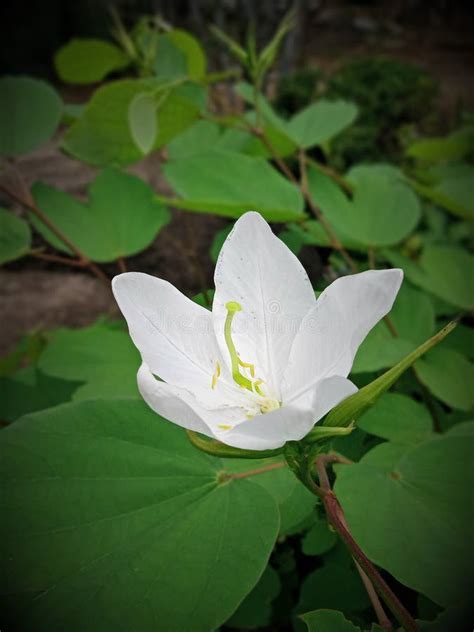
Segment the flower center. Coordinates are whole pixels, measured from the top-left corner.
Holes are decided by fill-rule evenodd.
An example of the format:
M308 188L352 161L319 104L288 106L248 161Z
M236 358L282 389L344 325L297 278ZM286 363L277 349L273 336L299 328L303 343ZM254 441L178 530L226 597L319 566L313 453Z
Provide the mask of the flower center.
M224 337L230 356L232 376L235 383L240 387L258 395L261 399L259 400L257 410L247 415L250 420L256 412L265 413L278 409L281 405L279 401L268 396L262 388L263 380L255 376L255 366L251 363L243 361L240 357L235 346L232 336L232 322L237 312L243 311L241 305L235 301L230 301L225 304L227 314L224 326ZM220 365L216 362L216 371L212 378L212 388L214 389L220 374Z

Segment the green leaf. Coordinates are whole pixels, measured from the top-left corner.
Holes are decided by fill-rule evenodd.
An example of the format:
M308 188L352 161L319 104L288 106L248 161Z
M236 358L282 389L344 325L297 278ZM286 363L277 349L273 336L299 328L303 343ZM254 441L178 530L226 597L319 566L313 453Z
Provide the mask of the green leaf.
M150 152L154 145L157 134L157 99L153 93L140 93L133 98L130 104L128 113L130 128L133 140L137 146L144 155Z
M474 131L473 127L465 127L445 137L438 137L426 138L413 142L406 150L406 155L427 162L442 162L462 159L474 149Z
M397 333L396 338L392 335L385 321L379 322L369 333L358 350L352 370L353 373L370 372L393 366L425 340L432 335L435 327L435 313L430 297L404 283L390 313L390 319Z
M415 365L418 377L433 394L443 402L453 408L468 411L474 408L474 393L472 387L474 383L474 364L461 354L449 348L439 348L433 350Z
M226 623L226 627L242 629L253 629L267 626L270 622L271 612L271 603L277 596L281 588L281 584L278 573L270 566L267 567L255 588L250 592L230 619Z
M321 609L304 614L300 617L306 624L309 632L360 632L360 628L356 626L345 618L341 611Z
M300 148L307 148L317 145L321 145L330 140L353 122L357 116L358 110L356 105L350 102L342 100L334 101L321 100L316 103L314 103L298 113L287 123L287 130L288 134L297 144Z
M27 223L7 210L0 208L0 264L15 260L27 254L30 249L31 241L31 232Z
M64 138L63 145L64 149L77 158L93 165L128 165L141 159L143 154L134 142L129 124L129 108L132 101L138 94L166 88L167 84L155 79L144 79L140 80L126 80L109 83L96 91L78 120L71 127ZM182 132L198 118L200 108L195 99L197 93L187 85L181 85L171 90L168 97L156 112L158 133L152 149L157 149L165 145L175 136Z
M274 498L278 506L280 514L280 536L289 535L299 531L300 525L308 519L314 511L316 500L313 494L302 485L285 463L284 466L259 474L253 480L258 484L263 486ZM224 459L225 468L235 472L243 472L269 466L275 463L284 463L281 457L277 457L273 460L265 459L248 461L243 459Z
M2 97L0 104L0 155L9 156L15 156L29 152L49 140L55 132L60 122L62 110L62 101L54 89L46 82L28 77L18 77L8 76L0 78L0 93Z
M242 478L220 483L221 462L192 448L182 429L159 418L140 401L122 400L69 404L24 418L3 431L0 438L3 488L1 529L3 610L21 629L60 631L64 629L114 631L124 629L145 632L156 630L187 630L192 620L193 632L208 632L217 628L227 619L256 584L266 565L278 532L278 511L272 498L261 486Z
M358 242L370 247L385 246L398 243L414 230L421 216L421 210L417 197L402 179L398 179L374 166L372 170L366 168L357 174L353 199L349 200L333 180L318 170L311 168L308 175L308 184L313 201L319 206L326 217L335 228Z
M302 541L302 551L305 555L312 556L321 555L331 549L337 543L337 537L334 531L330 530L327 521L323 519L317 519L309 531L305 535Z
M38 364L39 369L49 376L82 383L83 385L74 393L73 400L92 399L100 397L139 397L136 381L136 376L140 362L139 355L126 331L114 330L101 323L79 330L60 329L53 333L51 341L40 357Z
M404 584L426 595L435 602L444 606L457 602L467 595L472 582L472 561L469 547L471 499L473 481L471 465L474 435L450 435L449 433L405 449L395 462L390 458L386 464L381 458L377 463L369 461L370 452L360 463L337 468L335 492L343 507L352 535L372 561L388 571ZM374 449L372 453L380 450L381 446Z
M157 77L175 78L186 75L190 78L197 81L202 80L206 72L206 59L204 51L197 39L187 32L179 29L174 29L160 36L157 42L157 52L154 65L155 73Z
M72 39L58 50L54 58L54 65L59 76L62 81L75 84L88 84L101 81L111 72L125 68L130 61L126 54L114 44L98 39Z
M359 575L354 566L346 567L338 565L324 565L306 577L302 584L299 602L296 608L296 614L303 613L321 608L340 609L346 614L363 611L370 603L366 592Z
M215 123L207 120L203 120L195 123L178 136L171 140L167 148L169 161L178 161L203 152L214 147L220 136L220 127Z
M445 346L449 347L462 354L463 354L471 360L474 360L474 328L459 323L456 328L446 340Z
M118 257L136 254L150 245L160 230L169 220L169 212L156 198L153 190L143 181L137 177L109 167L102 171L90 186L88 203L83 203L68 194L41 183L36 183L31 190L37 204L48 217L86 256L95 261L102 262L115 261ZM37 229L55 248L69 253L67 247L42 223L32 215L31 220Z
M434 180L433 184L423 184L411 179L410 183L417 193L449 211L454 215L472 221L474 218L473 187L474 169L472 165L461 163L430 169L429 174Z
M11 422L26 414L49 408L70 400L79 384L47 376L33 367L27 367L10 376L0 378L0 420Z
M456 325L453 321L447 325L440 331L412 352L397 364L382 375L343 401L330 411L324 421L324 425L339 427L350 425L353 421L359 418L363 412L375 404L379 397L393 385L398 378L424 354L444 339Z
M170 184L182 199L173 200L172 204L181 208L203 212L213 212L217 214L235 218L250 210L257 210L269 221L281 222L298 220L303 217L304 203L301 194L297 188L289 182L264 160L222 150L212 150L199 154L195 154L185 159L167 163L164 167L164 173Z
M384 251L384 255L392 265L403 268L406 276L411 282L447 302L463 309L471 309L474 304L474 256L459 248L442 245L426 245L417 263L394 251Z
M431 417L426 407L405 395L394 393L386 393L368 410L358 419L358 427L369 433L382 438L405 444L417 443L430 437L432 433L433 426Z

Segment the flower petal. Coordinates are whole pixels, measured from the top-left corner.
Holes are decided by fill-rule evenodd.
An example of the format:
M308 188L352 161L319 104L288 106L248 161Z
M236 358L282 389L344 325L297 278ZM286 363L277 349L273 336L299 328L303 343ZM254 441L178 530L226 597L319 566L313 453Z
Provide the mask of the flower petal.
M281 447L288 441L294 441L301 440L323 416L348 396L356 392L357 388L350 380L337 376L333 376L322 380L317 383L312 393L304 395L290 405L265 414L259 415L248 421L241 423L230 430L224 432L218 428L214 431L216 438L226 444L243 449L260 450L271 449Z
M146 274L131 272L116 276L112 283L114 295L121 310L127 321L132 339L151 371L170 384L191 388L211 388L212 377L216 369L216 362L222 360L213 329L211 313L187 298L168 282Z
M147 365L143 363L138 371L137 380L139 391L146 403L157 413L166 419L180 426L206 435L214 439L215 435L212 429L220 426L233 425L244 416L242 409L230 406L224 406L218 409L207 410L198 402L194 394L183 388L177 387L157 380L152 373Z
M380 319L390 311L402 281L403 273L399 268L381 271L369 271L340 278L333 282L319 297L314 308L305 317L291 349L288 367L284 375L283 394L284 401L297 398L304 392L313 388L316 382L325 377L334 375L347 376L350 371L358 348L368 333Z
M298 260L285 244L274 235L266 221L257 213L251 212L245 214L238 220L223 246L216 266L215 277L216 291L213 304L214 324L217 338L225 358L229 356L223 333L227 314L226 303L232 301L239 302L243 310L235 315L232 325L233 340L242 360L254 364L259 371L259 376L265 380L271 392L279 399L280 383L294 338L304 316L315 304L314 292L304 269Z

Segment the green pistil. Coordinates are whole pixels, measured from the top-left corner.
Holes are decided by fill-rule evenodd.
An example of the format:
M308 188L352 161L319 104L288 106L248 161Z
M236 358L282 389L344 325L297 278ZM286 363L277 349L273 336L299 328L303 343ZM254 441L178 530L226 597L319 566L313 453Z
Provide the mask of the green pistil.
M237 353L232 337L231 329L232 321L236 313L242 310L242 308L240 304L234 301L229 301L225 306L228 311L224 327L224 335L227 347L230 355L233 379L238 385L250 391L253 391L251 380L241 374L240 371L239 366L252 366L241 362Z

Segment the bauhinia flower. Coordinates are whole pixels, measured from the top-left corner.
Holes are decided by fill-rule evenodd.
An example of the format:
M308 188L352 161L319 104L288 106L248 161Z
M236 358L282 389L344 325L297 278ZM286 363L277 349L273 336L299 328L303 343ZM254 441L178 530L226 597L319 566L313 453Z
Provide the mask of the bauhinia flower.
M255 450L278 448L290 440L300 440L335 406L358 389L348 378L357 349L371 329L391 308L402 281L402 271L397 269L365 272L339 278L323 291L317 300L306 273L299 261L283 242L274 235L259 213L248 212L239 219L223 245L215 271L215 293L211 312L186 297L168 282L146 274L130 272L115 277L112 284L115 297L128 323L130 334L142 357L142 364L138 372L138 387L143 398L155 412L174 423L239 448Z

